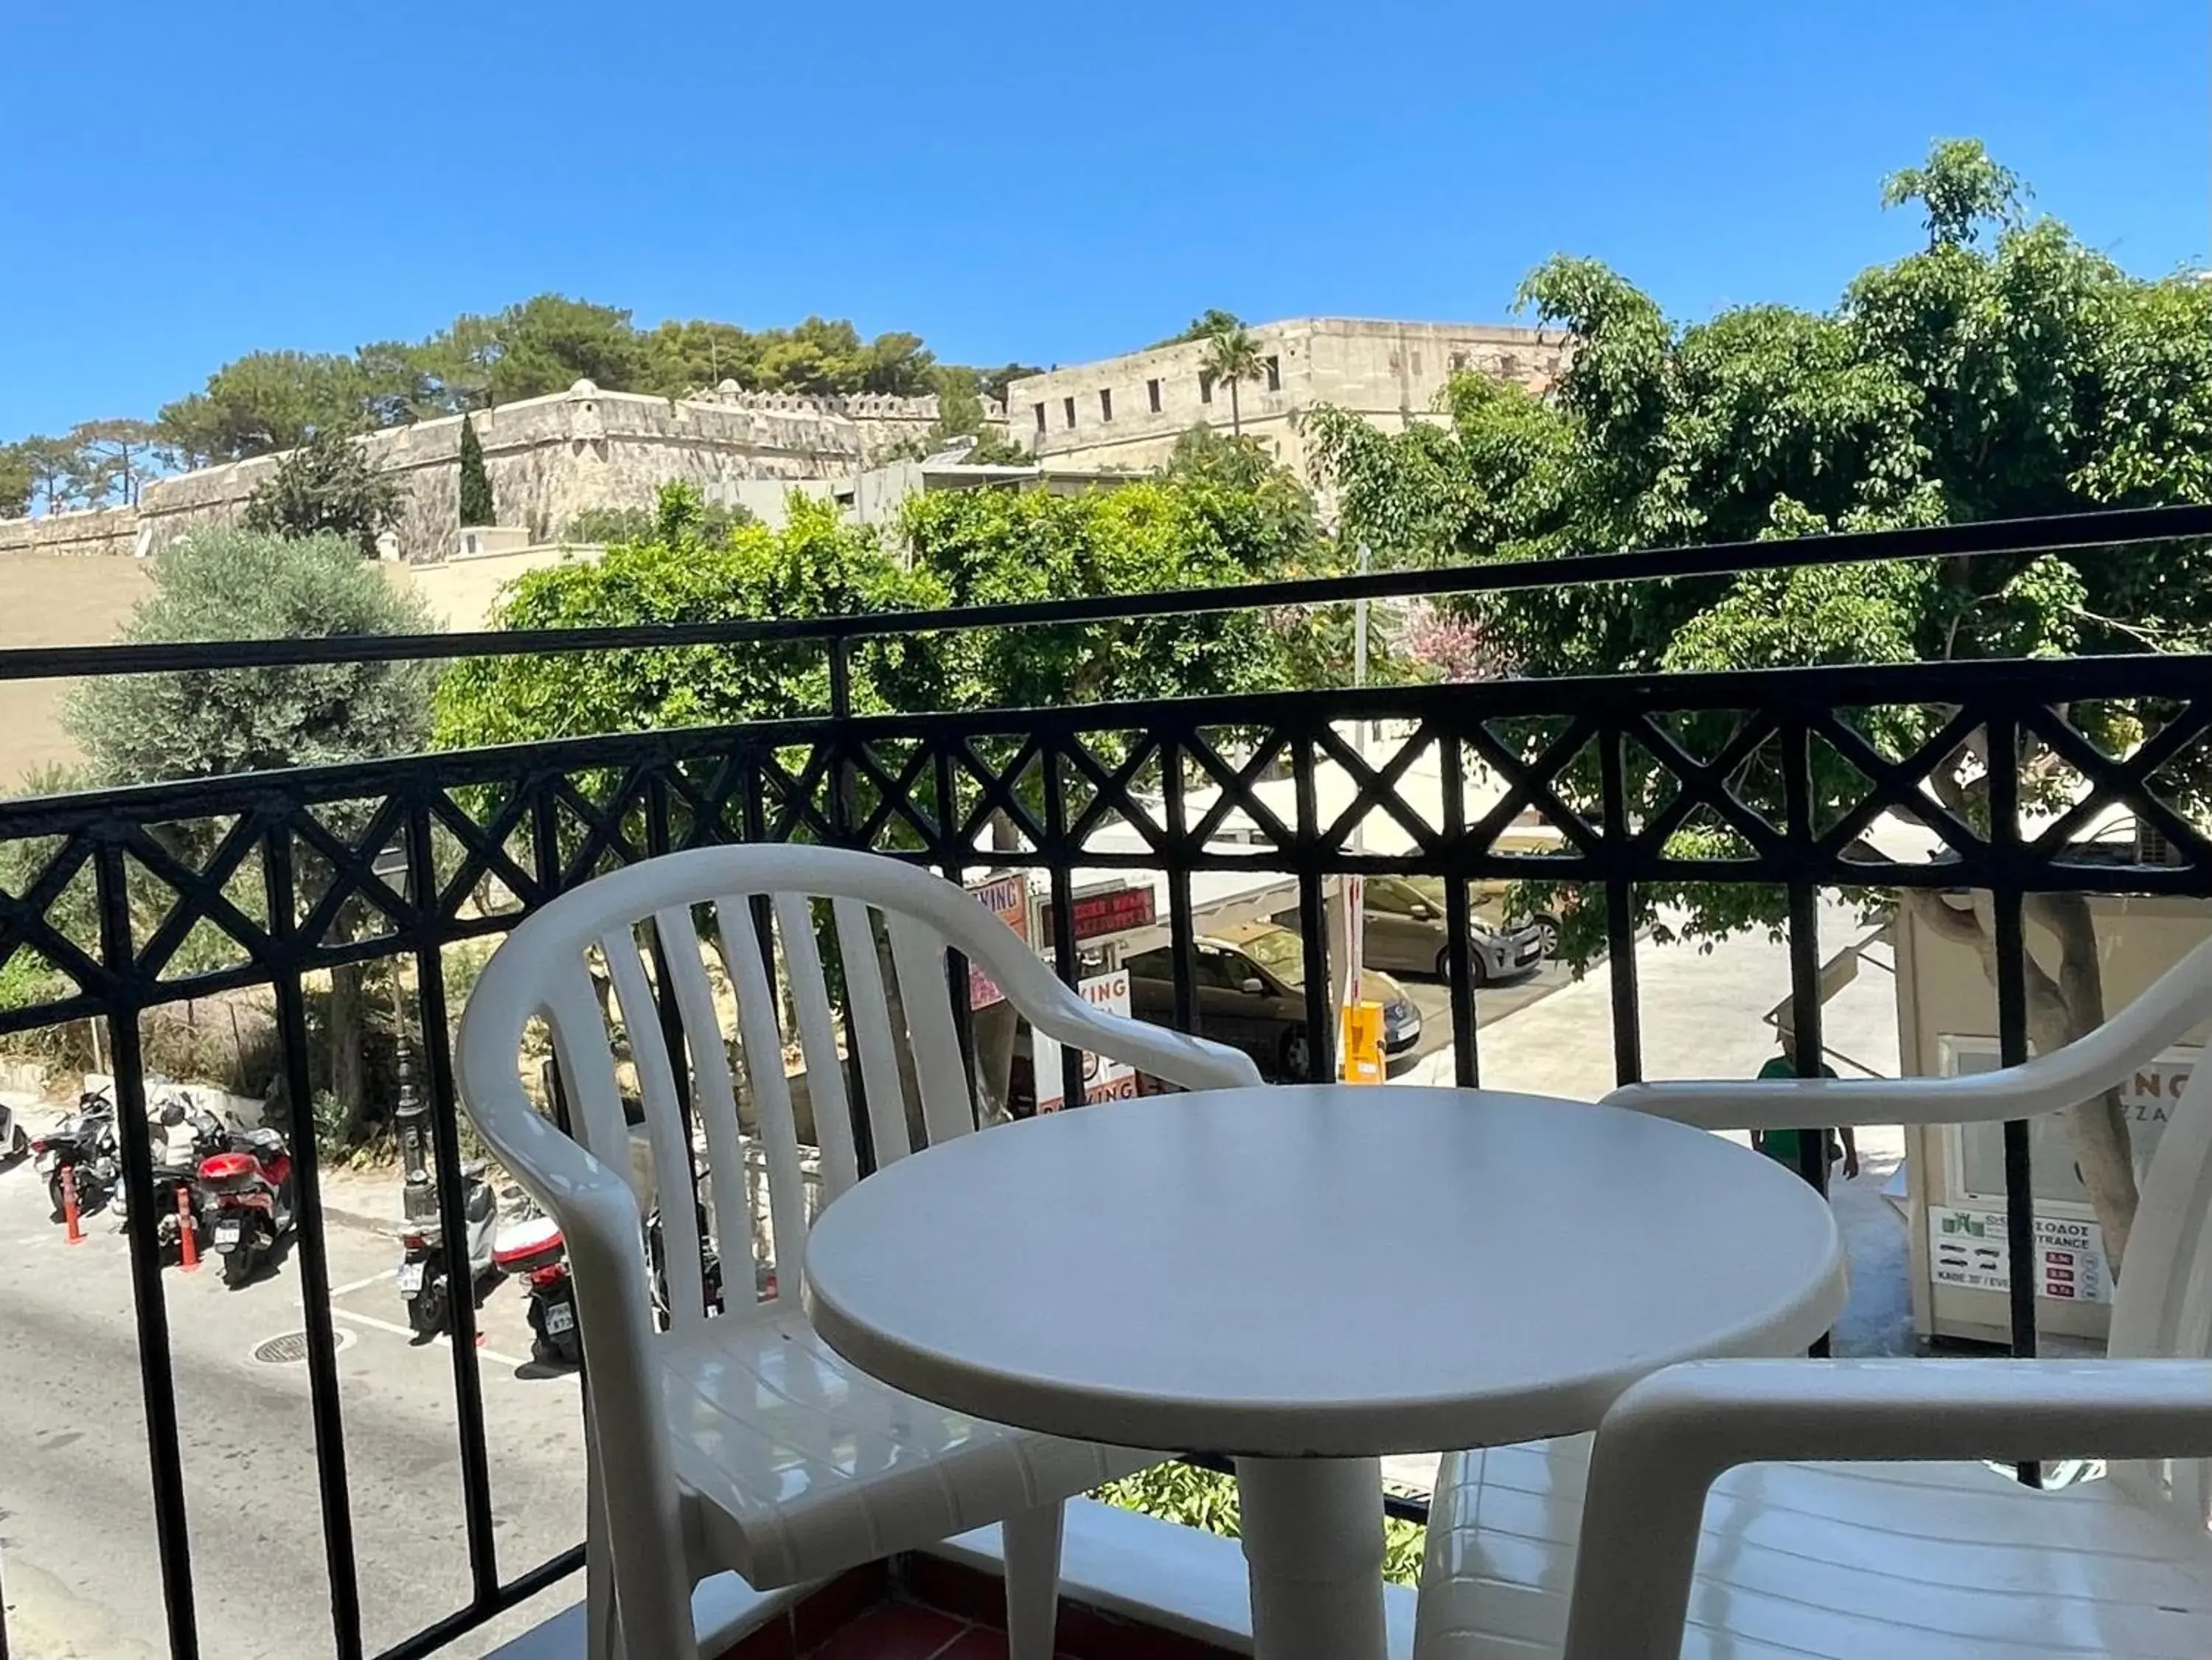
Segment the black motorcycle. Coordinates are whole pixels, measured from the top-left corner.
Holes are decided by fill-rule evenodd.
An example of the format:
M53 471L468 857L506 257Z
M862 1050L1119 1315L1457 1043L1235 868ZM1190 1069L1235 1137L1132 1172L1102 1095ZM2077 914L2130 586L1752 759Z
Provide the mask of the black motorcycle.
M664 1239L660 1209L657 1204L646 1219L645 1227L652 1302L663 1328L670 1324L671 1306L665 1267ZM699 1232L705 1311L717 1316L724 1312L723 1272L717 1246L709 1231L705 1204L700 1201L696 1210ZM774 1295L773 1271L769 1269L764 1293L757 1271L756 1297Z
M120 1193L121 1166L113 1102L103 1089L82 1093L76 1109L47 1133L32 1141L35 1171L46 1182L55 1222L65 1220L64 1177L73 1183L76 1204L80 1215L91 1213Z

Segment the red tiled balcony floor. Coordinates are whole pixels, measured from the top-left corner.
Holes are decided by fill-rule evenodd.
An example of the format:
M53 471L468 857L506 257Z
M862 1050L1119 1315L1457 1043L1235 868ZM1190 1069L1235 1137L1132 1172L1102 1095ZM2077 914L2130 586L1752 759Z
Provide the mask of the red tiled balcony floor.
M789 1611L726 1650L720 1660L1007 1660L1006 1640L1001 1627L1003 1588L994 1577L936 1558L917 1555L854 1571L817 1590ZM1060 1607L1059 1660L1237 1660L1237 1657L1190 1636L1113 1615L1064 1599Z

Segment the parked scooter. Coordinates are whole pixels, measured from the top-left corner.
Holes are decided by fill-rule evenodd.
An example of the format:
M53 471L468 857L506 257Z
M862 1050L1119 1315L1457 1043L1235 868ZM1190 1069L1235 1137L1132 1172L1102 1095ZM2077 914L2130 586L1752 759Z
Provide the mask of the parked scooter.
M494 1245L495 1260L501 1273L524 1277L527 1288L527 1317L532 1334L532 1358L540 1364L579 1365L581 1360L580 1336L578 1331L573 1281L559 1226L550 1217L532 1214L500 1230Z
M73 1182L76 1204L80 1214L88 1214L103 1205L119 1190L121 1168L113 1102L103 1088L82 1094L76 1111L62 1119L50 1132L32 1141L36 1172L46 1182L55 1222L64 1221L64 1172Z
M652 1303L664 1327L669 1323L672 1309L666 1275L664 1239L660 1209L657 1204L646 1219L645 1229ZM716 1245L709 1230L706 1202L702 1199L697 1203L696 1212L700 1241L705 1308L716 1316L725 1312L722 1266ZM774 1295L773 1270L769 1271L767 1295ZM759 1292L757 1275L757 1297Z
M247 1283L295 1221L291 1157L281 1133L265 1127L231 1133L227 1148L204 1155L198 1168L201 1209L221 1263L224 1285L234 1288Z
M14 1162L26 1156L31 1151L29 1136L16 1111L3 1100L0 1100L0 1165Z
M452 1319L453 1288L449 1282L434 1183L410 1184L405 1194L406 1231L402 1234L403 1258L398 1275L398 1287L407 1306L409 1326L417 1336L428 1336L448 1330ZM470 1281L464 1292L473 1299L477 1287L495 1270L492 1245L497 1221L495 1196L484 1178L485 1164L476 1160L462 1166L465 1253Z
M161 1089L149 1105L149 1130L152 1171L153 1216L158 1250L163 1254L181 1253L183 1229L189 1216L197 1239L206 1236L206 1221L202 1208L204 1195L199 1178L202 1160L227 1148L230 1135L220 1120L173 1087ZM118 1230L128 1225L126 1192L118 1182L110 1201Z

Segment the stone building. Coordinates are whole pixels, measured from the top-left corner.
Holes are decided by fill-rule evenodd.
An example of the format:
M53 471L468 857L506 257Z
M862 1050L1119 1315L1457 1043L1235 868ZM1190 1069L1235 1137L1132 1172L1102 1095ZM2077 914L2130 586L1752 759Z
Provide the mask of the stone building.
M1266 365L1259 379L1234 389L1243 430L1302 475L1308 470L1294 416L1317 404L1335 404L1393 431L1431 412L1452 373L1470 369L1545 391L1557 376L1568 348L1562 334L1498 325L1311 318L1251 326ZM1198 341L1172 344L1015 380L1008 388L1006 411L1011 435L1041 459L1075 467L1150 470L1164 463L1178 436L1197 424L1228 430L1232 421L1231 389L1213 385L1202 370L1209 344Z
M605 391L581 380L567 391L479 411L471 417L483 449L499 523L524 529L533 541L556 536L586 509L650 506L661 485L680 480L696 484L709 499L731 499L738 482L822 480L850 476L927 433L939 416L936 397L817 397L745 392L732 382L684 400ZM149 482L137 506L0 522L0 553L146 554L196 527L235 523L254 489L273 474L282 457L270 455ZM442 559L453 549L459 523L459 415L378 431L358 440L402 491L402 512L388 551L409 563Z

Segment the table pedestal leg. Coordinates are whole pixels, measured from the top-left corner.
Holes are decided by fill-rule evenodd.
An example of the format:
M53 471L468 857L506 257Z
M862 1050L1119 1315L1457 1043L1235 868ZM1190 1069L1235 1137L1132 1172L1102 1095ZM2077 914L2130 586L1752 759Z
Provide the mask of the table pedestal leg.
M1386 1645L1381 1573L1384 1552L1379 1459L1240 1459L1236 1460L1241 1500L1243 1545L1249 1576L1255 1660L1385 1660Z

